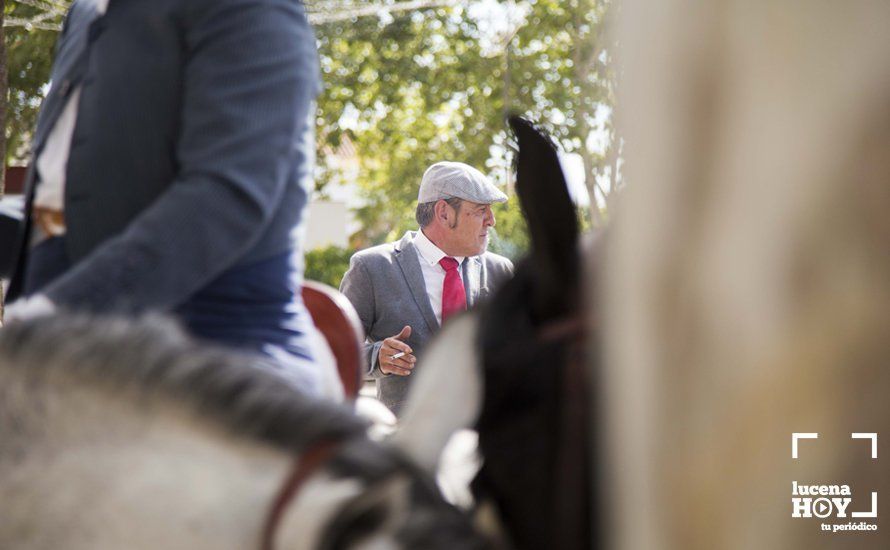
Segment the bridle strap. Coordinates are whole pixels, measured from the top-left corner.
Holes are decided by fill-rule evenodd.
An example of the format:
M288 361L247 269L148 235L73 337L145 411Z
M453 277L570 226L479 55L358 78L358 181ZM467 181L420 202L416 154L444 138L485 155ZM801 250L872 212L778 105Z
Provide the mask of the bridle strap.
M280 490L268 514L262 534L260 550L272 550L276 531L287 508L307 480L324 464L329 460L336 448L336 443L332 441L322 441L317 443L300 457L296 463L291 473Z
M572 339L583 337L585 326L584 319L578 314L570 316L545 323L537 332L538 338L547 343L557 340Z

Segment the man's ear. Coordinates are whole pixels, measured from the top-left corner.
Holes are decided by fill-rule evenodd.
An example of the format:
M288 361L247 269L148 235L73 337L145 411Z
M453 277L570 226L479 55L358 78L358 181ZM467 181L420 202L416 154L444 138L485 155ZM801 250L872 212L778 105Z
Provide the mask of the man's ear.
M444 199L439 199L434 206L434 215L435 219L441 222L446 226L450 227L452 223L452 219L454 212L453 210Z

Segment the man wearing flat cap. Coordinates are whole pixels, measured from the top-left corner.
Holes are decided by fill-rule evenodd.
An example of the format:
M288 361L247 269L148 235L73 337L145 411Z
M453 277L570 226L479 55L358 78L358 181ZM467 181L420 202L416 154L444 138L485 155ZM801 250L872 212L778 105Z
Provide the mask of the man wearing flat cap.
M378 399L397 415L406 400L411 376L416 364L416 358L427 343L449 317L483 300L512 275L513 266L509 259L487 251L489 229L496 224L490 204L507 201L507 197L479 171L465 164L456 162L438 162L427 169L421 181L416 212L419 230L407 232L400 240L360 251L353 256L340 288L356 309L368 336L364 349L368 370L365 377L376 379Z

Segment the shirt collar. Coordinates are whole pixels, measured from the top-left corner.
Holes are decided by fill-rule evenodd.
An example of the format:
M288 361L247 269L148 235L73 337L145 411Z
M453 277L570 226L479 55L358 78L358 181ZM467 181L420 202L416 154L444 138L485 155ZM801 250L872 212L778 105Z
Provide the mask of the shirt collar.
M417 233L414 240L414 244L418 251L421 258L422 258L431 265L438 265L440 260L448 255L440 249L423 233L422 229L418 229ZM461 265L466 257L458 256L452 257Z

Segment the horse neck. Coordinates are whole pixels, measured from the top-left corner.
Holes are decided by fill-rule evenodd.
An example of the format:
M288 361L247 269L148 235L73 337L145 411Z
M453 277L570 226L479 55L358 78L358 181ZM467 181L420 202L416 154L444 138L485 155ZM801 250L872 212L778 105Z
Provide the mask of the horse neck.
M48 415L41 419L38 435L20 452L18 460L0 457L0 491L7 503L16 503L0 514L0 547L91 549L114 548L162 548L219 549L256 547L267 510L290 465L290 459L280 452L233 437L209 422L164 403L123 403L98 392L74 389L63 398L46 400Z

